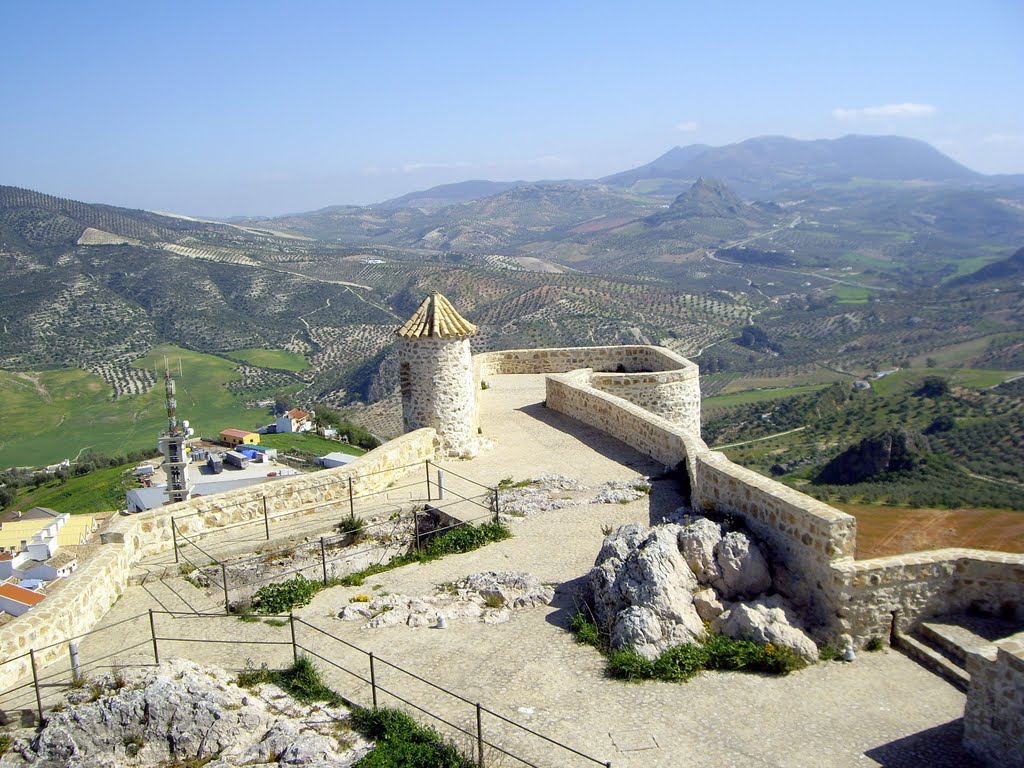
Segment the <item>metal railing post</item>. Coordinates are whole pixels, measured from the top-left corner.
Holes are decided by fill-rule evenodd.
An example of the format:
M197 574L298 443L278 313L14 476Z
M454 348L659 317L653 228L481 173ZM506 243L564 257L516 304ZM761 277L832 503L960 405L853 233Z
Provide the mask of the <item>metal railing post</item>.
M265 530L266 540L270 541L270 531L267 498L265 494L262 497L262 503L264 520L265 526Z
M172 533L174 552L174 561L176 564L179 563L179 550L177 540L177 532L176 521L172 516L171 521Z
M155 620L153 608L149 608L149 618L155 664L158 665L160 664L158 644L157 636L155 628Z
M377 691L375 675L375 671L374 656L373 652L369 652L370 677L373 708L376 710L378 706L377 697Z
M44 713L36 661L34 649L30 649L29 653L32 671L33 681L36 697L39 719L40 726L42 726L44 721Z
M289 619L291 635L291 641L293 653L293 661L298 661L298 649L296 637L295 621L294 612L290 610L289 615Z
M324 587L328 582L328 576L326 554L325 538L321 536L320 539L320 547L322 563L322 574Z
M478 762L479 768L485 768L484 751L484 743L482 729L482 709L480 703L476 703L477 740Z
M425 461L426 478L427 500L432 501L431 490L430 467L430 463L429 459Z
M414 546L417 551L420 549L420 538L419 527L418 512L414 510L413 512L414 528Z
M69 644L69 651L72 674L72 680L77 682L81 677L81 667L80 663L79 650L76 642L72 641Z
M493 491L493 500L492 500L494 515L494 521L495 523L499 522L500 509L499 506L499 491L496 487Z
M354 519L354 502L353 483L351 475L348 479L348 492L350 512L350 517Z
M224 600L225 614L230 614L230 605L227 576L226 565L222 562L220 565L221 569Z

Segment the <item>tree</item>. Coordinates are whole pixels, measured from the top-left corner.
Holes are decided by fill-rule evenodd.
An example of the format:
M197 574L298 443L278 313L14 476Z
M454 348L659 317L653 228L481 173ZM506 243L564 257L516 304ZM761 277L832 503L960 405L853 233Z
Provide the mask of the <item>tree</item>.
M4 486L0 488L0 510L14 503L17 496L17 492L15 488Z
M923 380L921 385L916 392L917 396L935 398L941 397L949 393L950 389L948 380L940 376L926 376Z

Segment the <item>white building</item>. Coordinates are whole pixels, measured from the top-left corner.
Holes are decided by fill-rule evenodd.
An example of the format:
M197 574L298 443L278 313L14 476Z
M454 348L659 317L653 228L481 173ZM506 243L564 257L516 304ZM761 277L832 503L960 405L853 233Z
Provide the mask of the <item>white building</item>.
M333 452L317 459L317 463L326 468L332 468L345 465L354 461L360 457L340 452Z
M313 429L312 417L316 414L299 409L293 409L276 418L276 429L277 433L292 433L305 432Z
M0 584L0 610L14 616L20 616L45 599L45 595L11 584Z

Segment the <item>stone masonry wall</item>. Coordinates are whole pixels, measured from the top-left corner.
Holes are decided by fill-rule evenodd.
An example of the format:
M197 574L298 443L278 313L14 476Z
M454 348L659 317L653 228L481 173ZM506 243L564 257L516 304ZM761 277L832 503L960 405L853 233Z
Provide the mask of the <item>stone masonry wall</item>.
M400 384L402 397L404 427L406 431L427 427L436 429L440 440L442 453L452 456L470 455L475 449L479 421L477 403L479 384L474 381L473 365L469 339L422 339L399 340L398 347Z
M476 385L486 375L514 373L563 373L580 369L593 369L590 384L597 389L624 399L683 427L687 432L699 436L701 427L700 414L701 399L698 366L664 347L638 346L622 346L524 350L506 350L481 354L474 357Z
M842 630L861 643L873 636L888 638L895 613L897 630L905 634L921 621L937 615L970 611L1015 617L1024 621L1024 555L963 549L942 549L838 564L834 566L834 588L838 593L838 607Z
M126 588L130 572L140 558L166 551L174 547L170 518L174 517L179 531L187 536L242 521L262 519L265 490L269 515L303 514L303 507L336 500L340 510L348 511L348 478L357 478L352 487L355 495L381 491L411 471L422 472L422 462L434 458L437 438L433 429L422 429L397 438L342 467L276 481L270 486L256 486L193 499L130 516L119 517L103 535L104 546L53 594L32 610L0 628L0 661L28 652L28 648L40 648L92 630ZM27 659L0 665L0 690L5 690L31 672ZM66 645L60 645L37 656L41 665L67 655Z
M1024 766L1024 631L997 643L995 649L987 653L971 653L967 659L967 671L971 678L963 719L964 729L963 740L968 749L990 766Z
M837 596L832 571L834 563L852 560L856 544L856 518L767 477L732 462L720 452L706 451L697 456L697 472L701 504L716 511L741 515L752 532L771 548L773 561L785 565L785 572L777 575L777 581L787 594L804 606L807 618L827 629L834 628ZM701 509L695 497L694 507Z
M742 516L754 532L771 547L775 562L785 566L790 593L811 610L811 618L829 628L834 621L835 598L831 568L832 562L852 558L855 544L855 518L732 462L721 454L710 451L703 441L676 425L589 385L590 371L548 376L546 390L548 407L602 430L671 468L685 460L690 473L693 507L699 511L705 507Z

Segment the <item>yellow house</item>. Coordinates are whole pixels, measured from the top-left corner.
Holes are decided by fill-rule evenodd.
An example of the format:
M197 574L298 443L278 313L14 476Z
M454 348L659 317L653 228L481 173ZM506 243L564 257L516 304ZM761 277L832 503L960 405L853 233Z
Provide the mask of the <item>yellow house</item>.
M260 434L237 429L226 429L220 432L220 441L224 444L233 448L242 445L254 445L259 444L260 438Z

